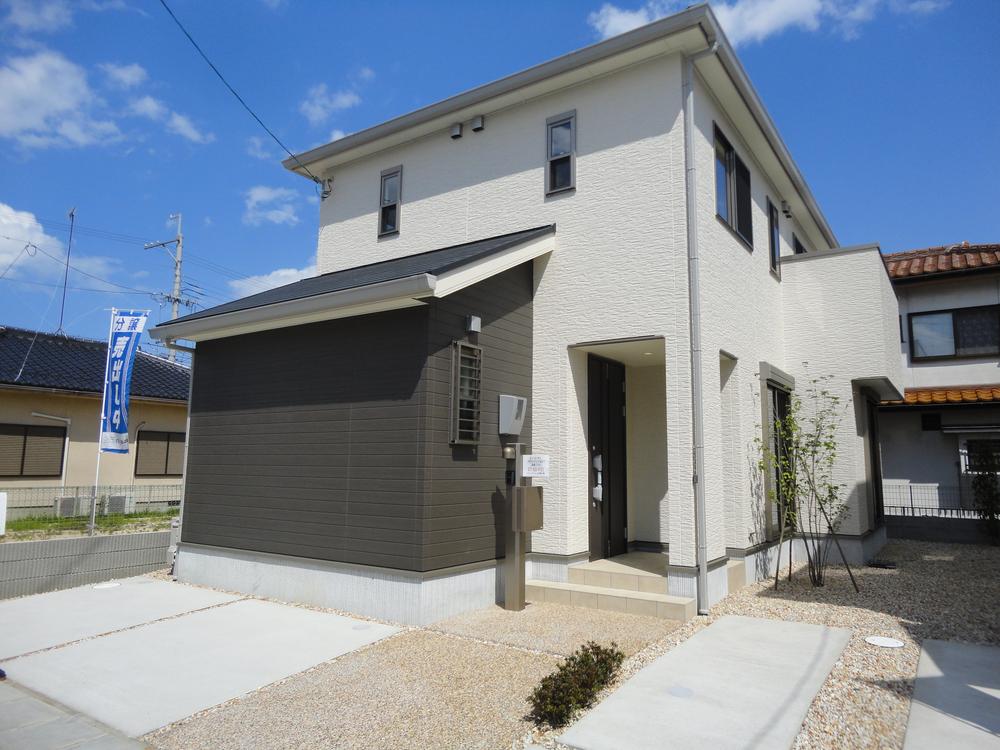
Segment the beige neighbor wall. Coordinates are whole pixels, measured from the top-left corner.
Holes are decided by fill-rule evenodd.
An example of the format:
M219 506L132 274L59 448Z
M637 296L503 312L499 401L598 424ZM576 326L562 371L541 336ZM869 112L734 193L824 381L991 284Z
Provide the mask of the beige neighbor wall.
M0 389L0 423L63 426L62 422L31 416L35 412L72 419L68 429L69 443L65 478L22 478L0 477L0 488L94 485L101 398L95 395L76 395L29 389ZM160 402L131 398L130 403L129 426L130 452L126 454L105 453L101 460L100 485L127 485L133 483L134 449L137 427L144 421L143 430L186 432L187 402ZM135 485L172 485L181 482L180 477L135 477Z

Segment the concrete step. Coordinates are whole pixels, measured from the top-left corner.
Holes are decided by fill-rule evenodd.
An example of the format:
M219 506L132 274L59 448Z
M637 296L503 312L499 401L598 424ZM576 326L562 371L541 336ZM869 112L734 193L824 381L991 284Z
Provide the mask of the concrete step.
M526 584L526 597L527 601L555 603L592 608L607 611L615 611L682 621L692 619L696 613L696 604L693 598L673 596L663 593L654 593L593 585L536 580L528 580Z
M667 594L667 576L636 569L623 569L615 570L595 569L587 565L583 566L571 566L568 570L570 583L627 591L635 591L654 594Z

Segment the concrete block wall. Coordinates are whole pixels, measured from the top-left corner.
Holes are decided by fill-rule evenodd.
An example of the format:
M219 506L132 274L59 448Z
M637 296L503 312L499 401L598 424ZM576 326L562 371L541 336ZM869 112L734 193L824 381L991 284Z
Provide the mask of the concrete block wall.
M169 531L4 543L0 545L0 599L45 592L138 575L168 566L172 558Z

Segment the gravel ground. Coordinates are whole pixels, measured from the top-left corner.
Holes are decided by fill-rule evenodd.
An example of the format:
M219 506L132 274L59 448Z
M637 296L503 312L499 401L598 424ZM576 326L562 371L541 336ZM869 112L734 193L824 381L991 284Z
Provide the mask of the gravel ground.
M641 616L547 603L528 604L521 612L511 612L498 607L492 607L467 613L431 624L428 629L460 635L478 640L508 645L563 656L569 655L578 647L591 640L608 646L614 640L626 655L630 656L662 638L680 626L679 622Z
M844 567L829 567L827 585L813 590L803 567L797 570L791 583L782 578L778 591L773 591L773 579L744 588L713 608L708 617L697 617L624 662L621 676L609 692L637 671L719 617L736 614L849 628L855 633L809 709L794 747L798 750L829 750L847 748L902 748L921 641L928 638L1000 645L1000 548L969 545L951 545L910 541L887 544L879 558L897 563L895 571L864 567L853 569L862 591L856 595ZM868 635L885 635L904 641L903 649L879 649L863 641ZM523 739L549 748L558 747L557 732L535 732Z
M159 748L194 750L317 748L424 750L431 748L508 748L528 731L526 697L528 690L553 669L558 660L552 656L427 631L411 630L321 665L286 680L153 733L142 739Z

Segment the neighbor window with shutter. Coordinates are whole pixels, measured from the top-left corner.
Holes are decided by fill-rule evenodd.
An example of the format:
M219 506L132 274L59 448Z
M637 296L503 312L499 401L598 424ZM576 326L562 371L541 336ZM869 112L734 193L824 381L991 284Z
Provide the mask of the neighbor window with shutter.
M958 309L916 313L909 315L911 349L911 358L915 360L972 357L994 357L1000 353L1000 306L993 305Z
M61 477L66 434L66 427L5 424L0 424L0 477Z
M136 445L135 476L179 476L183 475L185 443L185 433L143 430L138 433Z
M462 342L455 342L453 346L451 417L451 442L455 444L475 444L479 443L480 431L481 380L482 374L482 351L480 347Z
M715 128L715 153L716 205L718 218L732 228L752 249L753 242L751 180L749 169L720 130Z

